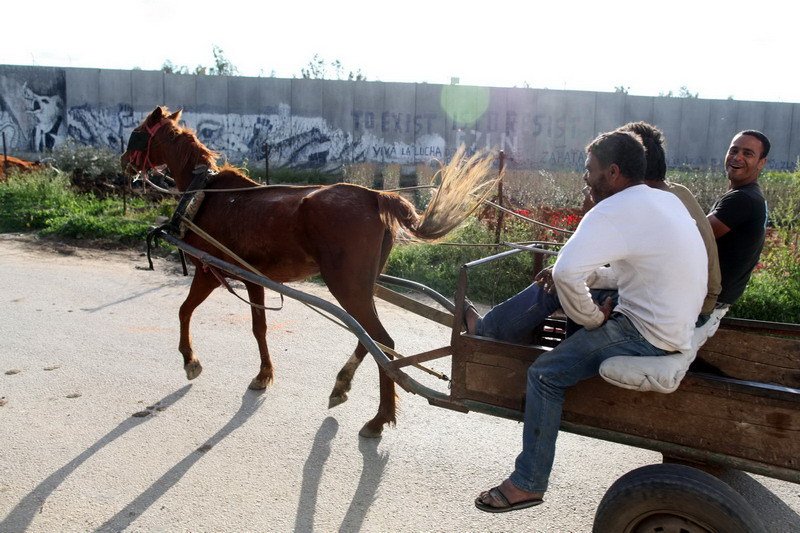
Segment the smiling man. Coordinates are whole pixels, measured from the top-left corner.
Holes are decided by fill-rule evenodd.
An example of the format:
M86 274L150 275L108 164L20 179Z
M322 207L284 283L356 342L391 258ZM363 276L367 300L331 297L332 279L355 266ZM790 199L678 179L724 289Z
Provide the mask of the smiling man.
M757 180L767 161L770 145L768 138L760 131L746 130L734 135L724 162L729 185L728 191L717 200L708 216L717 242L722 278L722 291L717 300L723 304L732 305L742 294L753 270L757 263L764 244L767 219L767 205Z

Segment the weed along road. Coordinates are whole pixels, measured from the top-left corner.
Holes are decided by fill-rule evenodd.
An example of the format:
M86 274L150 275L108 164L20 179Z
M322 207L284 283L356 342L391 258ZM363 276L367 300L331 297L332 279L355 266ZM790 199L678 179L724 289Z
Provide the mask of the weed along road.
M355 337L300 303L287 299L281 311L268 311L268 341L275 368L275 382L262 393L246 388L258 370L258 350L251 332L249 307L220 289L195 312L192 327L194 346L205 370L197 379L187 382L178 350L178 308L187 294L190 278L181 277L177 264L157 259L155 273L138 269L147 263L137 252L103 252L37 242L31 237L0 235L0 532L143 531L298 531L454 532L477 531L590 532L594 512L605 490L628 470L661 460L656 453L564 433L560 435L551 486L542 507L494 516L474 509L474 496L508 474L520 445L522 424L479 414L462 414L433 406L399 388L399 423L377 439L360 439L357 431L376 411L378 400L377 367L370 355L358 371L348 401L332 410L326 406L335 377L355 345ZM754 505L771 531L800 531L800 486L732 471L722 475ZM418 316L378 301L378 310L400 353L412 354L447 344L450 331ZM325 287L305 282L294 287L330 299ZM268 293L268 306L280 303L276 295Z

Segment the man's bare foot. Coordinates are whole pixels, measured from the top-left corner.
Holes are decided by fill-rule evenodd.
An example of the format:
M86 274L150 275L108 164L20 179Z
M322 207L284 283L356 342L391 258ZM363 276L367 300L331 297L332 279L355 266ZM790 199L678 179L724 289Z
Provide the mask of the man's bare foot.
M516 487L508 478L498 486L488 491L482 492L475 501L476 507L484 511L497 513L504 512L526 508L541 504L543 500L543 492L529 492Z

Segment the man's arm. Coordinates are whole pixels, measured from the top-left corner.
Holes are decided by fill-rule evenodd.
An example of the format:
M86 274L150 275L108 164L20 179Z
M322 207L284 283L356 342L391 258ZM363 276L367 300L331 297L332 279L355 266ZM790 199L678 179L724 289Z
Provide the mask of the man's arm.
M714 215L710 213L707 218L711 226L715 239L718 239L732 230Z
M627 252L626 244L620 233L608 224L604 215L593 209L586 216L577 230L563 247L554 266L553 277L558 293L562 309L572 320L588 329L596 328L603 324L611 310L597 305L593 300L586 282L596 269L623 257Z

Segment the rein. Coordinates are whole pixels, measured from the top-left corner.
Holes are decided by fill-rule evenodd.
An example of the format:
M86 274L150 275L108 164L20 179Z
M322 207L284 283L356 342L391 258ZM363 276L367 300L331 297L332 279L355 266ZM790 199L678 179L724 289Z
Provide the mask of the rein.
M217 248L230 256L253 273L266 278L267 277L256 268L237 255L228 248L207 233L185 216L182 216L182 221L194 232L199 236ZM284 300L283 294L281 294L281 306L276 308L265 307L258 304L255 304L238 296L228 283L224 281L224 277L220 274L212 267L204 263L204 267L209 269L216 278L221 281L226 288L232 293L253 307L265 310L281 310L283 306Z

